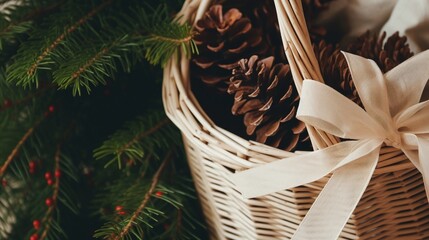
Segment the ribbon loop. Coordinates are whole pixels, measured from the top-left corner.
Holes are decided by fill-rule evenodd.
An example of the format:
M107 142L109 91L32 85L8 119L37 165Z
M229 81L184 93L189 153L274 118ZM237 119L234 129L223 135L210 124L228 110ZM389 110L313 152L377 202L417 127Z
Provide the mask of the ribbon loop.
M390 102L389 103L392 116L394 116L402 110L407 108L419 102L422 96L423 90L429 78L429 69L428 65L429 61L429 51L427 50L413 57L402 63L385 74L387 83L387 88Z
M320 82L309 80L305 80L303 83L300 105L297 112L297 118L302 121L326 132L342 138L355 139L380 138L384 138L384 130L382 126L372 118L360 107L350 100L333 89Z
M354 81L357 91L366 111L369 115L386 129L390 131L394 129L389 107L389 98L387 92L387 88L384 75L374 61L359 56L344 52L342 52L349 66L354 66L353 68L349 68L353 80L358 79L358 81Z

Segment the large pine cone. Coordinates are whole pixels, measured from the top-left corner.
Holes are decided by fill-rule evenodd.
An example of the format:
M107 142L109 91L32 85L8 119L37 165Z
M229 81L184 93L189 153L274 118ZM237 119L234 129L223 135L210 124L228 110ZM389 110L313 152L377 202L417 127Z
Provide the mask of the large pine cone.
M238 9L234 8L230 9L224 14L221 5L213 5L200 20L196 23L196 29L198 33L194 39L201 53L193 59L193 63L197 66L194 70L196 77L200 78L205 84L218 87L220 89L225 89L232 69L241 58L249 57L253 54L263 55L269 47L263 39L262 29L253 27L249 18L245 17Z
M406 37L400 37L398 32L391 36L384 42L386 34L384 33L379 37L368 32L363 35L343 48L346 51L357 55L374 60L383 72L387 72L409 58L413 56L413 54L410 50ZM335 46L328 44L322 40L318 44L313 46L316 56L318 60L325 83L338 91L356 103L362 106L361 102L355 87L346 61L341 51L339 46Z
M247 135L256 135L256 141L263 143L289 151L293 151L299 145L303 143L309 145L308 136L304 124L295 118L299 97L298 93L293 84L293 80L290 71L289 65L281 63L273 65L274 57L269 57L261 60L255 55L247 59L243 59L238 62L237 67L233 71L228 90L228 94L234 94L234 104L231 111L235 115L243 115L246 128Z

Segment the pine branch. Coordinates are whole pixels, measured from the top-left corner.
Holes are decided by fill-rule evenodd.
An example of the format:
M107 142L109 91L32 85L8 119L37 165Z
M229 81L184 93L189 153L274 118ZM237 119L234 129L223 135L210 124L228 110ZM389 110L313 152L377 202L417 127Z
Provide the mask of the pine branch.
M74 32L77 28L85 23L92 17L112 2L112 0L110 0L103 2L103 3L92 10L86 15L80 19L75 23L65 30L64 33L57 37L42 53L37 59L34 63L27 71L27 75L32 76L35 72L39 65L44 59L44 58L52 52L68 35Z
M18 49L18 53L12 59L13 63L7 67L7 82L14 82L18 85L26 87L32 86L33 82L38 85L40 70L52 70L57 65L53 58L59 53L59 46L66 45L70 37L77 32L78 29L88 25L88 21L98 14L114 0L108 0L101 3L101 4L91 9L88 13L76 20L71 24L58 21L51 16L52 19L48 19L45 21L56 21L51 28L46 28L46 26L39 26L39 28L35 28L29 40ZM73 9L68 9L74 4L70 3L65 8L71 11L69 14L75 15L79 13L73 12ZM69 22L68 18L64 18L62 15L58 15L57 18ZM69 27L64 27L65 25Z
M116 154L121 155L134 144L136 144L139 140L152 134L156 132L161 128L170 122L168 118L164 118L166 119L163 119L154 126L142 132L137 135L123 146L116 152L118 153Z
M176 129L171 126L171 122L167 119L163 112L155 112L143 117L137 118L136 120L127 124L125 129L117 132L111 136L109 140L105 141L101 147L97 148L94 152L94 156L96 159L100 159L112 156L111 160L106 163L105 168L117 160L119 169L122 165L122 160L127 159L136 160L141 159L146 151L152 154L156 157L158 156L155 149L164 148L169 148L173 144L177 144L178 133Z
M96 37L98 39L86 44L84 40L76 39L75 43L69 42L66 51L61 53L61 59L58 60L59 68L53 72L53 82L57 84L59 89L65 89L72 86L73 95L81 95L81 88L84 87L89 94L92 86L106 83L106 78L113 76L118 69L117 65L120 64L125 72L129 70L131 62L133 62L131 55L138 51L138 45L134 42L135 40L127 35L125 35L106 43L102 43L110 37ZM88 46L88 49L82 49L82 46ZM88 37L86 36L81 38L84 39ZM96 42L100 42L98 45Z
M38 240L51 239L62 239L66 237L65 233L63 231L59 221L61 203L77 215L77 210L73 203L75 200L70 198L68 195L67 184L67 180L74 179L74 170L70 169L71 162L63 153L64 144L69 138L75 126L75 122L72 122L63 134L61 138L55 147L55 151L53 154L53 171L48 171L44 174L45 182L43 191L46 193L42 195L46 197L45 202L48 208L44 211L35 233L32 235L39 236ZM42 199L36 198L36 202L40 204ZM41 216L41 213L35 213L35 216Z
M142 35L142 41L143 47L145 50L145 57L150 63L155 65L160 64L164 66L174 53L180 48L185 55L190 56L191 54L198 53L198 49L193 39L195 33L193 31L190 25L186 23L181 24L176 20L171 20L165 7L162 6L155 10L152 18L143 19L142 26L143 24L143 31L147 33Z
M153 176L149 190L146 192L140 205L134 212L123 229L121 230L119 235L115 236L112 236L114 240L118 240L123 239L124 236L129 233L130 230L135 223L137 218L142 212L144 208L145 208L155 189L159 181L160 176L161 174L164 170L168 162L171 160L172 156L172 152L170 151L165 158L156 172Z

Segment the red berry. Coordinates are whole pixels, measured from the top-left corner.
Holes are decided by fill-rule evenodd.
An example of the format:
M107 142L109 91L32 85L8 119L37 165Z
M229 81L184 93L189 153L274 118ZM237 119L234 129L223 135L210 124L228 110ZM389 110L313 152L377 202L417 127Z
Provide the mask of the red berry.
M40 227L40 221L36 219L36 220L33 221L33 225L34 229L38 230Z
M2 179L2 186L5 187L9 184L8 183L6 179Z
M55 106L54 105L50 105L48 108L48 111L52 113L53 112L55 111Z
M56 169L54 174L56 178L59 178L61 176L61 172L58 168L57 171Z
M50 198L48 198L45 200L45 204L49 207L53 205L53 199L49 197Z
M123 210L123 207L119 205L115 207L115 210L118 212Z
M119 210L118 215L125 215L127 213L124 211L120 211Z
M38 240L39 239L37 233L36 233L32 235L31 234L30 240Z
M46 172L44 176L46 180L48 180L52 178L52 176L51 172Z
M35 173L35 169L36 165L35 161L30 161L29 164L29 170L30 174L34 174Z
M9 99L4 99L3 104L4 108L8 108L12 106L12 101Z
M36 167L36 163L34 161L30 161L29 163L29 167L30 169L34 169Z
M158 191L154 194L158 197L162 197L163 196L163 192L162 191Z
M54 183L52 179L49 179L48 178L47 183L49 186L53 184Z

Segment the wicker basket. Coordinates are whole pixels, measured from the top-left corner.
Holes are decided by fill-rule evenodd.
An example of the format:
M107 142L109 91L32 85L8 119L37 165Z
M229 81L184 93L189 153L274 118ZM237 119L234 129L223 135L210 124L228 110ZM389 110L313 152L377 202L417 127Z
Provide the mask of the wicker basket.
M189 163L212 239L289 239L293 234L323 187L329 179L329 175L313 183L258 198L244 199L230 180L233 172L254 167L258 164L277 160L295 155L295 154L243 139L215 125L200 106L191 91L189 68L189 60L182 54L171 59L165 69L163 91L164 106L168 116L181 129ZM373 177L365 193L338 239L429 239L429 205L427 201L421 174L399 150L391 147L382 147L380 159ZM276 9L284 45L298 91L300 91L303 79L322 79L317 61L312 50L300 0L275 0ZM202 16L210 4L210 0L187 0L178 16L181 21L188 21L193 24ZM332 145L338 142L336 138L307 125L314 147L318 149Z

